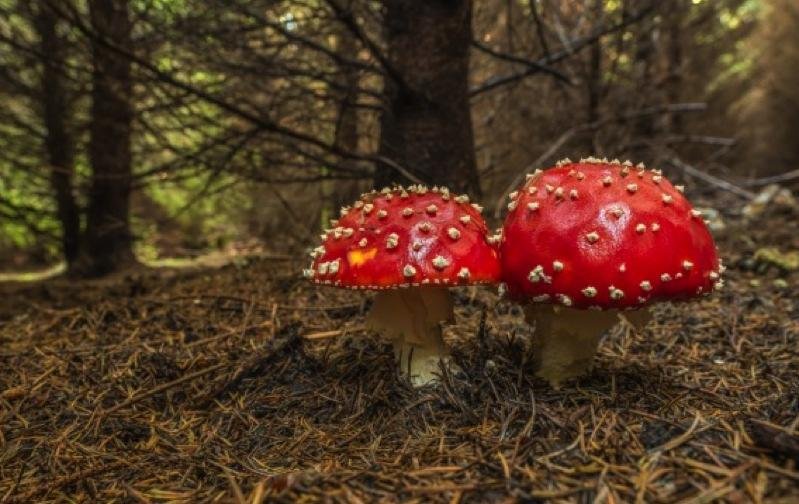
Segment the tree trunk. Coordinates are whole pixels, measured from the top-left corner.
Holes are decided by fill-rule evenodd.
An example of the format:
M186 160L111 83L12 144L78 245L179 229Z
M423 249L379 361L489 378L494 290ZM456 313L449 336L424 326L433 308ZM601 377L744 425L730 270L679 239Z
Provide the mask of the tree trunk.
M472 0L385 0L385 29L388 48L388 60L391 70L386 78L386 107L381 120L380 155L398 164L426 183L447 186L456 191L480 195L479 181L476 167L468 88L469 54L471 39ZM376 187L409 181L387 163L381 163L377 168L374 182Z
M131 51L131 24L128 0L89 0L89 7L92 27L98 39L92 38L93 80L89 156L92 172L92 176L87 214L86 245L86 268L84 275L104 275L128 266L135 262L132 246L129 215L132 167L131 146L131 133L133 116L131 66L129 60L110 50L107 44Z
M633 57L633 77L636 83L637 91L631 100L634 108L640 110L656 105L655 99L657 90L654 85L653 66L654 45L653 34L657 28L656 21L651 18L647 18L641 21L633 35L635 47ZM642 116L633 120L635 136L641 143L631 149L631 155L636 163L641 161L650 160L652 155L650 143L657 133L656 121L652 117Z
M336 122L334 142L337 148L346 152L357 153L359 149L359 121L357 105L358 99L360 75L359 70L354 66L345 62L358 60L358 45L351 32L342 26L337 36L336 52L344 59L338 69L337 84L342 88L339 92L339 106ZM322 208L321 215L321 227L326 228L329 224L329 219L338 217L339 208L352 203L360 193L357 181L349 180L325 180L319 183ZM329 174L327 168L323 168L323 174Z
M673 0L669 14L668 31L667 97L668 103L672 104L681 102L683 79L683 69L682 26L684 17L683 10L684 0ZM682 116L678 113L674 113L670 117L669 129L672 134L681 134L683 130Z
M350 152L358 152L358 124L357 105L359 85L359 70L354 66L342 63L339 69L340 74L339 83L342 87L340 104L335 133L335 145L341 149ZM358 60L358 46L353 36L347 30L342 30L338 37L336 52L346 61Z
M587 82L587 104L586 119L588 123L595 123L599 118L599 109L603 83L602 72L602 47L601 38L598 38L591 46L589 54ZM604 0L594 0L592 11L592 16L595 23L600 24L604 17ZM600 154L596 152L596 133L589 133L586 142L586 155Z
M73 180L74 170L74 141L68 130L68 97L62 72L66 56L63 42L57 32L57 16L44 2L40 2L35 24L39 33L43 67L40 86L42 94L42 111L45 128L45 146L50 167L50 182L55 198L58 218L62 227L61 247L63 256L70 270L74 267L80 251L80 212L74 196Z

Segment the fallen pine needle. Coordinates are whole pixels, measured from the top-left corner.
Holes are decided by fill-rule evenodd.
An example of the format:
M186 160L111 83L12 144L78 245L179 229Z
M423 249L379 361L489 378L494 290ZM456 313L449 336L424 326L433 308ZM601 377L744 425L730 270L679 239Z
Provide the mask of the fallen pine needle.
M344 334L357 333L365 331L365 328L361 327L355 327L357 328L338 330L334 330L318 332L302 335L303 339L309 340L313 340L324 339L344 335Z
M98 413L98 418L104 418L112 414L121 409L131 405L137 402L169 389L188 381L190 381L225 367L228 363L218 363L207 368L188 374L176 379L153 388L145 392L136 395L122 402L117 404L106 410Z

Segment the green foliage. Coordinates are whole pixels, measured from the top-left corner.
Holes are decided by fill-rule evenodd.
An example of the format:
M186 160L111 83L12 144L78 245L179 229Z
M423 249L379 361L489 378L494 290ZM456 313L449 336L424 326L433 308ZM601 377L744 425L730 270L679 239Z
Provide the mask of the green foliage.
M175 226L179 228L184 246L188 248L204 248L220 246L242 236L242 230L238 225L242 216L250 206L250 202L239 195L232 197L232 191L238 184L238 180L228 175L200 173L174 180L165 178L149 185L144 193L164 211L162 227ZM159 231L159 225L142 223L136 229L143 242L152 244Z
M149 15L154 15L166 21L172 21L176 18L187 13L189 8L187 0L134 0L131 4L133 11L145 12Z
M59 234L59 225L53 214L53 201L49 194L36 189L38 185L34 172L13 169L9 164L0 163L0 249L36 249L54 258L58 256L57 243L53 238Z

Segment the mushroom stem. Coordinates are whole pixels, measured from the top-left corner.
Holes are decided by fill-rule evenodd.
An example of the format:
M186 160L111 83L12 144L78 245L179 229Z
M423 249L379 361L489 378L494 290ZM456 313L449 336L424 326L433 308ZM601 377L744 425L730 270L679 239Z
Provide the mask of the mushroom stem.
M419 287L404 289L394 289L379 292L375 297L373 306L367 320L367 327L382 334L391 340L401 373L408 377L414 386L421 386L437 381L436 373L442 360L446 361L449 354L442 337L441 322L451 320L453 316L453 304L448 289L436 287Z
M534 353L533 364L536 375L547 380L554 388L558 388L563 381L582 375L590 370L601 336L618 322L618 312L614 310L604 311L584 310L548 305L527 305L525 309L525 316L528 323L535 323L535 331L533 337Z

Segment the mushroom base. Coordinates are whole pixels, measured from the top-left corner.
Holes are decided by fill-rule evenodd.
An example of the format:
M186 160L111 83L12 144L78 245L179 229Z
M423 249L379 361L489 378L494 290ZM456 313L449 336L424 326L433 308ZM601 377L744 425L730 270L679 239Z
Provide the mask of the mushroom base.
M453 304L448 289L435 287L421 287L417 288L399 289L382 291L377 294L367 320L367 326L391 340L401 373L408 377L413 386L422 386L436 381L440 363L448 361L448 352L442 337L441 322L451 320L453 316Z
M525 308L525 316L528 323L535 323L536 328L533 337L534 353L533 364L536 375L547 380L553 387L558 388L563 381L580 376L590 371L602 335L619 322L620 317L624 318L635 328L639 330L649 321L649 310L639 310L632 312L580 310L565 307L546 305L530 305Z

